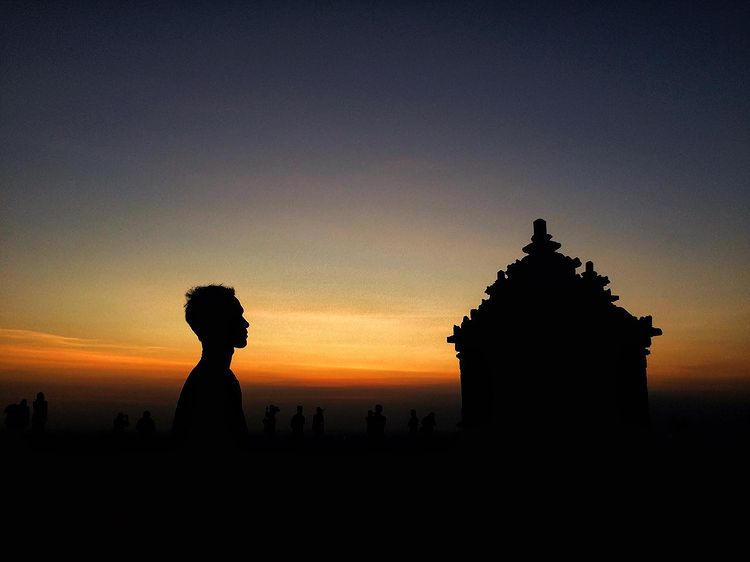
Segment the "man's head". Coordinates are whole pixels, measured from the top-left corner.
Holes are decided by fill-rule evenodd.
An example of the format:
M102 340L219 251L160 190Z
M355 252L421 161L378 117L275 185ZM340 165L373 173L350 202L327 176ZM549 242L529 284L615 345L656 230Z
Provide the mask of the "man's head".
M239 348L246 347L249 324L243 316L244 310L235 295L234 288L218 285L207 285L193 288L186 293L185 316L187 322L204 345L225 347L229 346Z

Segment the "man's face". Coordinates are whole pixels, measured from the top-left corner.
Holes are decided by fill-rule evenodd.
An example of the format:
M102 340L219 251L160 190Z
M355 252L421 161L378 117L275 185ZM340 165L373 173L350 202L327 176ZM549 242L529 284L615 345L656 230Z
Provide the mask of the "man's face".
M233 347L238 348L243 348L247 346L248 330L250 325L243 316L244 310L238 299L234 298L230 310L231 311L227 320L228 324L228 334L232 342Z
M244 310L238 299L233 297L229 302L218 311L211 322L210 326L206 331L204 337L204 343L217 344L223 346L228 344L236 348L242 348L246 347L247 343L249 323L243 318Z

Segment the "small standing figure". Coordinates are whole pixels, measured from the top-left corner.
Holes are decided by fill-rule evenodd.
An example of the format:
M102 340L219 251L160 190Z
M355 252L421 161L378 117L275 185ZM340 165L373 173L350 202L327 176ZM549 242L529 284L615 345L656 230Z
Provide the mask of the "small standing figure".
M374 427L375 423L374 414L373 410L368 410L367 415L365 419L366 423L366 433L368 438L373 439L375 431Z
M383 414L383 405L377 404L374 411L372 425L373 437L379 440L383 438L385 430L386 418Z
M32 404L33 408L33 412L31 420L32 433L39 434L43 433L47 421L48 413L48 403L45 399L45 396L43 392L38 392L35 400Z
M143 412L143 416L138 420L135 427L140 439L144 440L149 440L154 434L156 430L155 423L149 410Z
M274 435L276 426L276 414L281 410L276 406L272 404L267 406L265 410L265 414L263 420L263 430L265 434L270 435Z
M122 435L127 427L129 426L129 419L128 415L119 411L113 423L113 428L115 435Z
M415 409L410 409L410 417L408 422L408 426L409 432L410 437L414 437L417 435L419 427L419 420L417 416L417 413Z
M296 413L291 420L291 426L293 438L300 439L304 436L303 435L305 421L305 417L303 414L303 406L298 405L296 409Z
M436 423L435 418L435 412L431 412L421 420L421 431L424 436L428 438L432 436L433 434Z
M24 431L29 425L31 418L30 409L26 399L22 399L19 405L19 423L21 431Z
M6 406L4 412L6 416L5 420L5 424L8 430L12 432L17 432L19 433L23 431L23 427L21 417L20 404L13 403Z
M317 406L316 411L313 417L312 424L312 432L315 437L321 437L324 433L324 421L323 408Z

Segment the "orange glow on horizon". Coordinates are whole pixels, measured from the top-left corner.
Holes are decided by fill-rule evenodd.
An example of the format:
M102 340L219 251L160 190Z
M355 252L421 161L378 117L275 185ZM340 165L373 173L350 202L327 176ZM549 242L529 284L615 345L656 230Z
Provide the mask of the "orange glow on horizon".
M143 381L168 380L182 381L194 366L200 350L185 351L161 348L140 348L24 330L0 329L0 373L7 377L32 376L42 379L59 378L105 381L113 377L126 377ZM438 370L374 368L343 363L339 365L304 363L264 363L241 357L245 350L238 350L231 368L244 384L258 385L327 386L403 386L431 384L436 385L457 383L457 365L455 372Z
M7 379L29 377L38 380L58 380L95 382L105 385L115 380L131 380L140 384L180 384L194 366L199 354L197 345L187 349L127 345L25 330L0 329L0 374ZM458 391L459 372L458 362L447 343L447 362L426 361L417 352L410 362L408 355L394 358L382 354L358 363L354 359L356 347L352 341L339 357L315 355L302 349L290 354L284 352L281 346L258 345L259 349L254 349L251 341L250 349L237 350L232 369L243 384L249 386L334 387L361 386L416 387L454 385ZM725 355L722 361L711 360L704 347L687 354L678 344L656 338L648 363L649 389L675 391L699 388L733 389L746 387L750 372L742 353ZM273 361L275 354L288 360Z

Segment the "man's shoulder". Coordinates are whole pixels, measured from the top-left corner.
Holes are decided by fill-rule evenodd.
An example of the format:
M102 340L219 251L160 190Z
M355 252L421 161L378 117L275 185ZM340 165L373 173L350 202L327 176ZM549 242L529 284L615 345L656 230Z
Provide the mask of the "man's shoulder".
M236 376L231 370L227 370L227 377L226 379L229 385L238 389L240 388L240 384L239 380Z
M199 363L189 374L185 382L185 386L192 387L216 386L220 387L227 384L232 385L239 385L239 381L230 369L211 369Z
M207 370L198 363L190 372L184 382L182 390L182 394L192 394L196 392L202 393L207 387L212 386L213 378Z
M185 386L191 385L195 384L204 378L204 371L200 365L196 365L190 372L185 380Z

